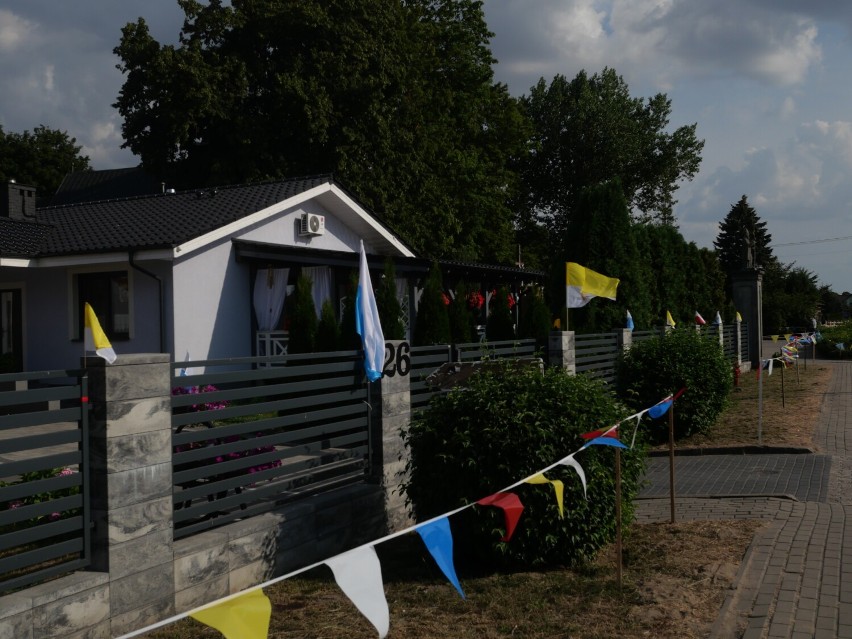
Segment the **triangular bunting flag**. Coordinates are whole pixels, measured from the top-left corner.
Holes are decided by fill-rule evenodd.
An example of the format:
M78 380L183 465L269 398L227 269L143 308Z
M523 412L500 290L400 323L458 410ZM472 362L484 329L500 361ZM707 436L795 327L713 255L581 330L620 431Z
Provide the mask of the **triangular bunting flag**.
M698 311L696 311L695 314L695 323L698 325L704 325L707 323Z
M599 429L595 431L584 433L580 435L581 438L589 440L601 437L618 438L618 428L617 426L613 428L603 429Z
M492 506L500 508L504 511L506 528L506 533L501 540L507 542L510 540L519 520L524 508L520 500L516 494L512 493L497 492L476 502L478 504L484 506Z
M623 443L620 440L608 437L598 437L587 442L586 446L597 445L601 445L610 446L614 447L627 449L628 447Z
M563 504L564 486L562 480L551 480L546 478L542 473L539 473L526 480L526 483L535 484L542 484L549 483L553 485L560 515L561 518L564 518L564 508Z
M626 315L626 328L631 331L635 330L634 329L634 321L631 314L629 310L627 310Z
M667 309L666 314L666 326L668 326L672 328L676 328L676 324L670 312Z
M668 411L674 401L670 399L659 403L649 408L647 412L649 416L654 419L658 418L664 415Z
M572 467L577 473L580 478L584 491L584 495L587 499L587 485L585 473L583 469L579 463L572 455L563 459L559 462L560 464Z
M454 586L464 600L465 595L461 587L455 571L453 557L453 541L448 519L444 517L417 527L416 529L430 553L443 573Z
M778 342L779 336L780 335L774 334L770 336L773 342L774 343Z
M722 325L722 319L719 311L717 311L714 319L713 324L717 326Z
M354 549L325 561L334 574L335 580L344 593L377 630L381 639L387 636L389 629L389 609L385 596L380 563L373 546L367 546Z
M217 605L190 614L191 617L202 623L219 631L227 639L267 639L271 613L271 603L261 588L256 588L243 594Z

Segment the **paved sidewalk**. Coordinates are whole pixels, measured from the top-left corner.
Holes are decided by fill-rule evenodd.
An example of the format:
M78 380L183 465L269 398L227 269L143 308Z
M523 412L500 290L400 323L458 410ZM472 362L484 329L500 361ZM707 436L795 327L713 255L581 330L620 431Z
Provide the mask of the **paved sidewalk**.
M852 638L852 362L817 361L834 369L823 403L814 443L821 454L724 456L714 465L712 456L676 460L676 516L679 521L694 519L723 519L756 518L770 520L770 524L758 532L749 547L710 636L716 639L809 639ZM661 477L658 459L649 466L650 485L637 503L637 521L669 521L668 468Z

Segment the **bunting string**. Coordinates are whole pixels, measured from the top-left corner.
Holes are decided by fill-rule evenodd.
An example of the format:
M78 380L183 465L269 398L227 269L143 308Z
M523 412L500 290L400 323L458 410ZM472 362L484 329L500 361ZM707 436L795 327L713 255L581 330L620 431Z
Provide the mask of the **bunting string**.
M523 506L511 490L525 484L538 484L549 483L554 487L561 516L563 512L562 496L564 488L562 481L547 479L544 474L559 466L570 466L576 471L583 487L584 495L587 499L587 483L585 473L574 457L592 445L602 445L632 448L635 442L635 430L629 447L617 439L616 432L621 425L635 420L636 428L644 415L654 418L661 416L686 389L682 389L653 405L626 417L610 426L590 434L594 435L575 451L542 469L492 494L362 545L330 558L319 561L266 581L249 589L228 595L121 636L116 639L130 639L177 622L188 617L201 619L218 616L205 612L226 604L236 605L235 600L324 565L330 567L339 586L349 596L348 588L354 593L350 599L378 630L380 637L384 637L388 631L385 621L386 602L381 587L381 603L366 602L356 583L352 584L346 568L356 564L361 567L357 572L363 576L365 571L370 571L381 579L380 567L376 574L375 546L414 532L419 534L438 565L463 598L464 594L456 576L452 562L452 538L447 542L449 527L448 518L476 505L495 505L502 507L500 496L511 495L518 501L502 498L503 502L510 502L514 510L511 517L519 516ZM512 535L507 525L506 540ZM375 593L375 583L372 588Z

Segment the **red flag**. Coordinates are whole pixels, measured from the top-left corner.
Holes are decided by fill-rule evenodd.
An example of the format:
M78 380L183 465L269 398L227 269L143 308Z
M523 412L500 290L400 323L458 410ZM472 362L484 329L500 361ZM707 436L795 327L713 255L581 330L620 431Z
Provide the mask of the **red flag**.
M494 494L479 500L477 504L484 506L494 506L500 508L504 511L506 526L506 533L501 541L509 541L514 531L523 511L524 507L517 495L513 493L498 492Z
M589 440L602 437L618 438L617 426L615 428L607 429L601 429L579 435L584 439Z
M704 319L698 311L696 311L695 316L695 323L698 325L705 325L706 321Z

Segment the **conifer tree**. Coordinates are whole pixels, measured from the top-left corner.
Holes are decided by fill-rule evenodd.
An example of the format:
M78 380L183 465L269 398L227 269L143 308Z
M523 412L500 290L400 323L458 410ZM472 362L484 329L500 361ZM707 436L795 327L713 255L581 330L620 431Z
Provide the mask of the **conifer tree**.
M392 260L389 258L385 260L384 272L376 293L376 301L384 338L397 341L405 338L405 332L401 317L401 308L397 294L395 268Z
M770 245L772 236L766 231L766 222L760 220L754 208L748 204L747 196L743 195L739 201L733 205L725 218L720 224L720 231L714 243L723 271L729 275L744 268L748 241L753 242L754 248L753 262L755 266L768 267L773 255Z
M427 276L418 308L413 340L414 345L448 344L451 339L448 314L445 302L446 296L443 291L442 276L438 263L433 263Z
M288 354L309 353L314 351L316 344L317 323L316 308L313 300L311 279L305 275L300 274L296 282L294 293L288 301L289 331Z
M335 316L334 309L331 301L327 300L322 304L321 314L316 334L316 345L315 349L317 352L330 351L336 351L340 347L341 337L340 327Z
M504 287L500 287L496 291L491 300L491 304L488 317L486 324L486 337L488 341L496 341L511 340L515 338L514 319L509 300L509 291Z

